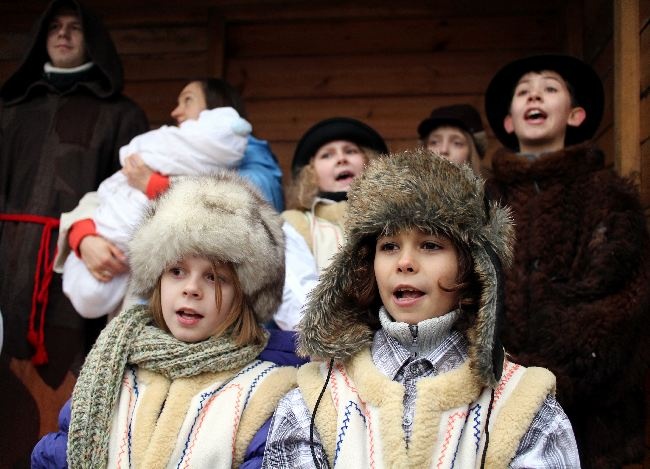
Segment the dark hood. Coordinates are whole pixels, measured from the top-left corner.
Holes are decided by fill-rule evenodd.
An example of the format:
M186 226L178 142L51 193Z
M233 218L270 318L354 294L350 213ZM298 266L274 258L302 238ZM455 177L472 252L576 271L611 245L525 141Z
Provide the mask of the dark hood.
M98 17L75 0L53 0L35 24L32 35L32 41L22 62L18 68L0 88L0 96L7 102L17 101L25 97L32 86L43 78L43 64L49 60L46 48L47 27L54 11L63 6L69 6L75 8L82 22L85 40L86 51L90 59L95 65L95 72L93 81L80 82L78 86L84 86L101 99L119 94L123 87L123 71L121 62L108 32Z

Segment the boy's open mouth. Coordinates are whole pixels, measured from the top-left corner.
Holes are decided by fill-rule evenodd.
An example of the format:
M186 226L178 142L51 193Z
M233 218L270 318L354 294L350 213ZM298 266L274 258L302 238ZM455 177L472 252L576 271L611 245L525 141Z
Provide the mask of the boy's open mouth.
M525 112L524 119L528 122L540 122L546 119L547 115L545 112L539 109L534 108L529 110Z
M398 299L415 299L420 297L424 295L423 292L414 288L397 288L392 294Z

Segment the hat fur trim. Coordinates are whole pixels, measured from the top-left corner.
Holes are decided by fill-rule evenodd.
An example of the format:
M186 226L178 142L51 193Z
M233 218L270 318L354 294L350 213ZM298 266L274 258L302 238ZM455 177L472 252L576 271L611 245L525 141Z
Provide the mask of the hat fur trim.
M498 340L499 316L501 312L501 267L508 267L511 261L514 230L511 214L508 209L486 201L483 183L466 165L457 165L426 150L420 149L386 156L373 161L353 184L348 196L349 203L346 224L347 242L334 257L330 266L322 273L318 284L311 294L299 327L299 349L302 354L323 358L346 360L371 343L376 327L377 312L374 307L361 308L351 295L360 276L373 267L375 241L378 236L413 228L444 235L469 249L481 287L478 314L468 333L470 345L470 367L484 384L494 385L498 379L503 353Z
M169 190L154 202L137 229L129 245L129 256L131 268L131 286L135 293L146 297L150 296L161 274L168 265L187 255L198 255L233 264L246 299L261 323L269 320L281 302L284 278L284 242L281 217L250 184L232 172L225 171L211 176L179 178L174 180Z

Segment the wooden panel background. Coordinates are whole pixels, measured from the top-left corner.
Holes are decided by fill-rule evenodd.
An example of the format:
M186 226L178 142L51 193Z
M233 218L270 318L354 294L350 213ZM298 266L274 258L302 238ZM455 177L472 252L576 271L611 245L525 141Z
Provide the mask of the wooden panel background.
M562 49L562 35L558 18L562 11L496 11L487 19L460 12L443 17L433 9L403 12L387 9L374 12L371 18L278 18L246 20L228 25L226 35L227 78L243 91L252 122L260 136L270 140L287 174L296 140L317 120L338 115L358 118L376 128L385 138L393 151L417 145L416 126L434 107L459 102L471 103L483 112L483 92L491 76L503 64L523 54Z
M640 122L641 168L641 196L646 208L646 214L650 220L650 1L641 1L639 14L640 24L640 95L641 99L640 108L641 117Z
M109 29L125 66L126 93L146 111L153 128L170 121L169 113L181 88L189 79L222 74L242 91L256 136L269 140L289 183L290 162L297 139L309 126L321 119L337 115L356 117L370 124L384 135L393 151L416 145L416 125L436 106L464 102L474 105L483 113L483 92L490 78L500 66L517 57L542 52L565 52L580 55L595 67L603 81L606 92L605 116L596 137L612 165L614 161L613 112L614 62L612 40L613 0L547 0L543 2L523 2L519 0L406 0L399 2L387 0L187 0L182 3L172 0L84 0L102 17ZM0 83L16 68L27 45L31 24L48 2L41 0L0 1ZM644 205L650 208L650 0L639 2L641 62L640 97L641 101L640 142L642 155L641 188ZM491 151L498 145L491 137Z
M483 92L491 76L503 64L519 56L541 52L566 52L580 55L594 66L603 80L606 92L605 114L596 139L607 155L608 164L614 164L612 0L580 0L537 2L499 0L486 5L476 0L438 1L414 0L398 4L387 0L370 1L278 0L189 0L181 6L172 0L143 0L134 5L126 0L85 0L107 24L124 63L126 83L125 92L143 107L153 127L172 122L169 116L177 94L189 79L222 74L242 92L256 136L269 140L289 181L288 170L296 141L307 128L320 119L337 115L356 117L374 126L386 139L392 151L417 145L416 126L435 106L463 102L474 105L483 113ZM41 0L27 0L23 3L0 1L0 83L15 69L28 43L30 27L47 3ZM645 206L650 207L650 67L650 1L640 1L641 84L641 191ZM499 145L490 137L490 151Z
M596 141L606 154L608 164L613 165L616 156L614 142L613 108L614 90L614 63L613 24L609 18L613 13L611 0L584 0L584 46L583 55L585 59L591 63L599 74L604 84L606 96L606 103L603 121L598 131ZM639 189L642 201L646 209L646 214L650 220L650 1L640 0L639 4L640 78L639 88L640 104L640 134L641 160ZM618 155L619 158L625 158L625 155Z
M605 116L595 139L605 152L609 164L614 164L612 0L580 0L536 2L497 0L488 5L477 0L441 1L411 0L398 5L391 1L257 0L191 0L184 2L143 0L134 5L126 0L85 0L107 24L125 66L125 93L137 101L147 114L153 127L172 122L169 115L179 91L189 79L222 74L242 92L256 136L269 141L289 181L288 170L296 141L307 128L320 119L337 115L356 117L374 126L386 139L392 151L417 145L416 126L435 106L463 102L476 106L483 114L483 92L491 76L503 64L519 56L541 52L568 52L581 56L595 67L602 79L606 90ZM0 1L0 83L15 69L28 43L30 26L48 2L40 0L19 2ZM645 205L650 207L650 58L650 1L640 1L641 86L641 190ZM490 137L490 151L499 145Z
M585 0L583 14L583 58L592 65L601 78L605 92L605 107L602 121L594 140L603 150L606 156L608 164L613 166L614 162L613 108L614 63L612 37L613 33L613 26L612 21L613 9L611 0Z
M189 1L180 6L171 1L140 1L135 7L124 0L87 0L108 26L124 64L126 83L125 92L143 107L153 127L170 122L169 114L179 91L188 79L205 76L223 68L225 77L242 92L256 136L269 141L285 173L285 183L289 183L288 171L296 141L317 120L333 116L351 116L367 122L383 135L393 151L417 145L416 125L436 106L461 102L472 104L483 113L483 92L495 70L510 60L531 53L566 50L566 2L553 1L538 5L511 0L492 1L489 8L477 1L439 1L435 6L424 0L396 4L387 0L371 2L317 1ZM7 2L0 3L0 82L16 67L28 40L30 24L47 2L28 0L18 5ZM215 34L213 18L223 20L223 30Z

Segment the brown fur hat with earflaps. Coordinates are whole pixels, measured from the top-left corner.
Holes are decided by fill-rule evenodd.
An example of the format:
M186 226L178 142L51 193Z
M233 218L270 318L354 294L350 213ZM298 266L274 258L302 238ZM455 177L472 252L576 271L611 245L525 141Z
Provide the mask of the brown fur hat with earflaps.
M169 190L154 202L135 233L129 245L129 257L131 269L131 284L135 293L149 298L164 269L171 263L186 255L206 256L211 259L233 263L245 297L260 323L268 322L282 301L284 277L284 241L281 217L250 184L234 173L225 171L211 176L179 178L173 182Z
M470 367L484 385L494 386L500 377L504 353L498 338L498 323L502 314L502 288L501 269L511 263L514 230L510 211L485 199L483 180L475 176L469 167L452 163L425 150L416 150L385 156L373 161L353 184L348 195L349 204L346 222L346 243L335 256L332 263L321 275L319 283L312 293L299 326L299 352L323 359L345 360L371 344L377 321L377 306L361 307L355 299L355 292L363 276L373 269L375 242L378 236L412 228L443 235L468 248L481 289L477 315L472 321L467 333L470 346Z

